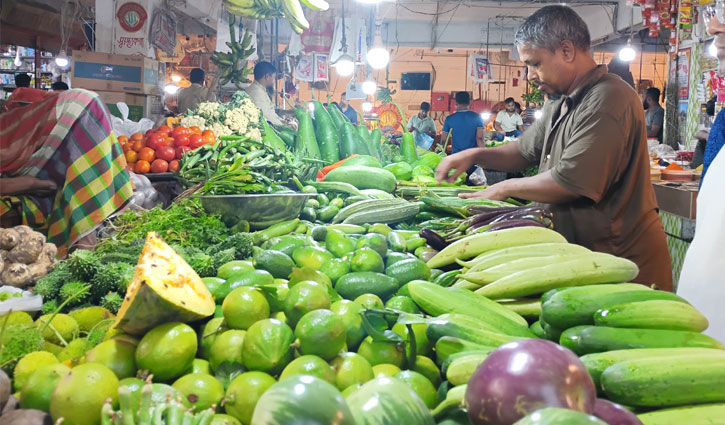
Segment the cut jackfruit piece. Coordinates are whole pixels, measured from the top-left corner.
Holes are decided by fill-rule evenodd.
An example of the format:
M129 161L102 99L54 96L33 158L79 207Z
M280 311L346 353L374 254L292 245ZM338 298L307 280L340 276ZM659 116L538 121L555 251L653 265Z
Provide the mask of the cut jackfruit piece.
M190 322L214 315L215 308L214 299L196 272L169 246L154 232L150 232L147 237L133 277L118 313L114 327L132 335L139 335L161 324L168 322Z

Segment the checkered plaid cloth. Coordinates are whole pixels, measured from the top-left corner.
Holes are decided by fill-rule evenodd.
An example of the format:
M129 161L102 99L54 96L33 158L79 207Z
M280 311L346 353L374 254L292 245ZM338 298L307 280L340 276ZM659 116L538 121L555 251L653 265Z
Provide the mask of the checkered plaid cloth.
M54 197L22 196L3 197L0 201L0 216L18 204L22 207L23 223L47 233L48 241L58 245L59 256L64 256L71 245L84 236L97 228L105 219L125 205L133 194L133 190L122 149L111 129L110 114L98 95L89 91L77 89L63 92L46 100L0 114L0 173L9 177L28 176L54 181L59 189Z

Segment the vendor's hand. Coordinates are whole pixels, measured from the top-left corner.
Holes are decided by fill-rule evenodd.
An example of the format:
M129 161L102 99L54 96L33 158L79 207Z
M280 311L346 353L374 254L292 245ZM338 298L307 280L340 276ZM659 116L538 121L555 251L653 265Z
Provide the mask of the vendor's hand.
M480 198L500 201L504 201L509 198L504 182L502 182L493 185L481 191L470 193L460 193L459 198L470 199Z
M5 178L0 180L0 194L7 196L8 195L13 195L32 194L42 196L48 196L52 194L57 190L57 186L53 181L47 180L43 180L33 177L25 176Z
M475 158L473 154L475 150L469 148L468 150L444 157L441 161L436 169L436 178L438 182L445 181L453 184L462 173L467 171L474 164ZM449 175L451 170L455 171Z

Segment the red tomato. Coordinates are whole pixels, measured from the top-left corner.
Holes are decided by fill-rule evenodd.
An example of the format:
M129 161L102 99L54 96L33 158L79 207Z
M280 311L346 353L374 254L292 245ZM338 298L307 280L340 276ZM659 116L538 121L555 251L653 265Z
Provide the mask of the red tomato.
M190 145L190 141L193 136L183 135L182 136L178 136L174 137L174 146L186 146Z
M175 160L170 161L168 165L168 169L173 172L177 172L179 169L179 161L175 159Z
M146 147L146 146L145 142L142 140L136 140L133 142L132 149L132 150L138 152L142 151L140 150Z
M142 173L140 174L148 173L150 170L150 165L148 161L142 160L140 160L136 162L133 172L138 173Z
M146 141L146 146L152 149L157 149L165 143L163 135L157 133L148 137Z
M214 134L212 133L213 134L209 134L202 136L203 142L205 144L214 145L216 142L216 138Z
M155 158L155 153L154 149L148 147L144 147L138 154L138 160L144 160L150 162Z
M166 161L162 159L155 159L151 164L151 172L154 173L162 173L168 171L169 167L169 163Z
M202 135L202 130L197 126L193 126L189 128L189 130L191 134L195 134Z
M189 147L190 145L193 149L204 144L203 139L203 137L199 134L193 134L189 137L190 141Z
M174 146L174 138L172 137L166 137L165 136L164 141L161 145L162 146Z
M136 151L132 150L127 150L124 155L127 162L128 163L134 163L136 162L138 158L138 154Z
M189 130L185 127L175 127L172 133L172 137L176 138L176 137L184 135L189 135Z
M170 146L164 146L156 150L156 158L168 161L175 159L176 153L174 147Z
M145 137L149 137L151 135L155 134L156 131L152 129L150 129L145 132Z
M205 130L202 134L202 136L207 136L209 135L215 138L217 138L216 137L215 133L211 130Z
M165 125L161 125L156 131L160 133L168 133L172 131L172 130L169 126Z
M179 160L182 159L183 154L192 150L190 146L180 146L175 148L175 159Z

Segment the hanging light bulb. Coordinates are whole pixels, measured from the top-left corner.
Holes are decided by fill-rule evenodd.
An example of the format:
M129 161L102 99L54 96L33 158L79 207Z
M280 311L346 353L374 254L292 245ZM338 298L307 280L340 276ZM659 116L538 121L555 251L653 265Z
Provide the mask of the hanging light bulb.
M371 102L367 101L366 101L362 103L362 108L363 112L369 112L371 111L373 106Z
M334 66L338 75L343 76L350 76L354 71L354 59L348 53L344 53L331 65Z
M708 49L708 54L712 57L717 57L717 48L715 44L715 40L713 40L712 43L709 44Z
M536 110L534 113L534 118L538 120L539 119L543 117L543 111L539 110Z
M172 82L177 83L181 81L182 79L182 77L181 76L177 74L173 74L171 77Z
M630 62L634 60L636 56L636 52L632 46L631 41L632 40L628 40L627 44L618 52L618 57L621 61L626 62Z
M313 113L315 109L315 106L313 102L309 102L308 104L308 108L311 113Z
M22 61L20 57L20 50L19 46L16 46L16 56L13 63L14 63L15 67L19 67L22 65Z
M55 60L56 65L62 68L64 68L68 66L69 62L66 52L63 48L56 57Z
M362 83L362 89L363 93L367 95L371 95L375 94L377 87L376 83L374 81L368 80Z
M487 111L480 113L482 119L485 121L488 121L491 117L491 113Z
M168 84L164 87L164 91L168 94L172 94L170 95L176 94L179 90L179 86L178 86L174 84Z
M388 64L390 59L390 55L388 51L383 44L379 29L376 33L374 41L373 46L368 52L366 58L369 65L374 69L380 69L385 68Z

